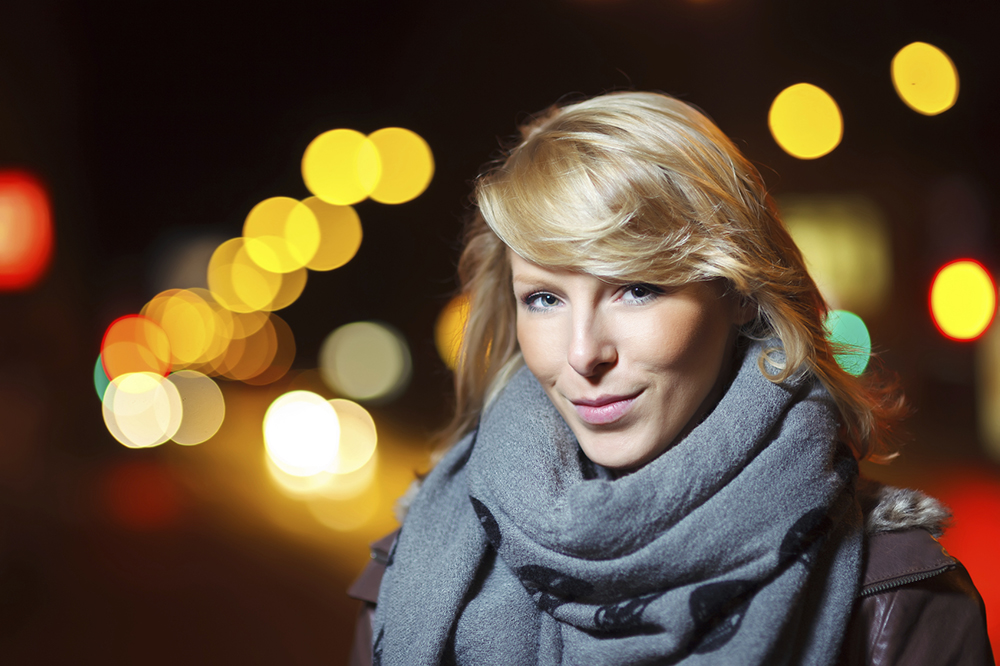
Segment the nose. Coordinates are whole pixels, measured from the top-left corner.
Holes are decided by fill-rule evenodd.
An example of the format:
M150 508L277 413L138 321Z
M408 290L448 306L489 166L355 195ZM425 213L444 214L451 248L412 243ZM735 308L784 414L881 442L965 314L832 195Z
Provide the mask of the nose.
M593 311L574 316L572 336L568 352L568 362L576 372L585 377L593 377L599 375L614 365L618 358L617 350L612 332Z

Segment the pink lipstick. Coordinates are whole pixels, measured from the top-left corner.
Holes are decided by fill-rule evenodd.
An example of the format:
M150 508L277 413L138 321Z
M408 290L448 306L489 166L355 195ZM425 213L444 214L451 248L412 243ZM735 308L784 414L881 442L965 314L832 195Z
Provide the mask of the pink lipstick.
M638 394L627 396L603 396L594 400L575 400L571 401L581 419L586 423L592 425L604 425L612 423L623 417L632 407Z

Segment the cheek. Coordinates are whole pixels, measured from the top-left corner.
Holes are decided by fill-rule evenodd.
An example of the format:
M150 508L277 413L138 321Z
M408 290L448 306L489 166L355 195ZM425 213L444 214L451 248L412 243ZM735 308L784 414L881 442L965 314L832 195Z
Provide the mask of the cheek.
M546 332L537 320L526 319L518 316L516 326L518 344L526 365L532 373L541 380L550 373L556 351L556 345L546 336Z

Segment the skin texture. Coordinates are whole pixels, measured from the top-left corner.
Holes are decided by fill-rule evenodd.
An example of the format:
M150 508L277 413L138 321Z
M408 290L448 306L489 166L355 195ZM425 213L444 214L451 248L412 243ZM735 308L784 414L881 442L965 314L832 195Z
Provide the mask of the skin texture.
M576 436L584 453L597 464L623 472L632 471L654 459L695 426L717 403L731 375L739 325L750 319L748 308L726 293L722 281L698 282L669 290L645 284L614 285L586 273L541 267L511 252L512 284L517 305L517 337L525 362Z

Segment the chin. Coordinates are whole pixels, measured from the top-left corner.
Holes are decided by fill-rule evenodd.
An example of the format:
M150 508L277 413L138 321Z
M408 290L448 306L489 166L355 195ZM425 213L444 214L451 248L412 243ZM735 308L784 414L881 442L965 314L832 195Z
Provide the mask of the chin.
M610 442L604 443L585 443L581 442L580 446L587 458L601 466L615 471L626 472L635 470L647 463L658 455L643 451L636 451L622 445Z

